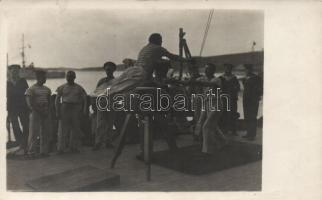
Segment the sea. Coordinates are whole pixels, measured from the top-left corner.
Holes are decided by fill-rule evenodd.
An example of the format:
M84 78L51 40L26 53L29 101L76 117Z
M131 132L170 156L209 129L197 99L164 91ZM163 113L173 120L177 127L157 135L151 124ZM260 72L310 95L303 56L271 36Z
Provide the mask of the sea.
M89 94L93 93L95 89L97 83L101 78L105 77L105 72L103 71L89 71L75 70L76 74L76 78L75 82L82 86L86 91ZM54 93L58 87L66 82L65 78L56 78L54 79L47 79L45 85L51 89L52 93ZM240 118L242 119L244 118L242 104L242 94L243 90L242 83L240 83L241 87L241 92L239 93L238 106L238 111L240 114ZM259 107L258 116L259 119L262 115L262 111L263 105L261 100ZM35 83L37 81L33 79L32 80L28 80L28 82L29 86ZM121 71L117 71L113 74L117 77L123 72ZM237 74L237 77L242 77L243 75L241 74ZM221 74L219 73L215 76L220 76Z

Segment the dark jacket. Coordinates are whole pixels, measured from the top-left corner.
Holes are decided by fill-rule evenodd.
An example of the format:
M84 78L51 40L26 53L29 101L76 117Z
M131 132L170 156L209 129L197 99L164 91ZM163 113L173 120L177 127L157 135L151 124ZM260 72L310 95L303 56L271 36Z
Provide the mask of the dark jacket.
M13 82L7 81L7 108L8 112L23 112L28 110L28 107L26 102L25 93L29 86L26 80L22 78L20 78L17 82L16 84L11 83Z
M240 89L240 85L238 80L236 76L234 75L232 75L232 78L228 79L227 80L223 74L222 76L220 76L222 83L222 92L229 95L231 99L237 101L238 97L238 93Z
M263 94L263 85L262 78L255 74L250 74L250 75L246 77L243 81L244 88L243 99L244 102L254 102L259 101L260 98Z

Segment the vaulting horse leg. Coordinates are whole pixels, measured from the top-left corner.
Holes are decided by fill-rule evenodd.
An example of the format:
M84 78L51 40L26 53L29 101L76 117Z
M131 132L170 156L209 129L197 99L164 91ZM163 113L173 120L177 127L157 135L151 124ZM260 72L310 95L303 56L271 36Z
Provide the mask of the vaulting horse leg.
M125 121L121 130L120 135L120 140L117 146L117 148L114 156L111 163L111 168L114 168L117 158L120 156L125 145L126 137L126 131L130 120L132 116L131 112L130 114L129 112L126 116Z
M146 166L146 175L147 181L150 181L151 179L151 160L153 145L153 137L150 125L151 125L150 123L151 121L150 116L146 115L145 117L144 115L143 125L144 123L144 159Z

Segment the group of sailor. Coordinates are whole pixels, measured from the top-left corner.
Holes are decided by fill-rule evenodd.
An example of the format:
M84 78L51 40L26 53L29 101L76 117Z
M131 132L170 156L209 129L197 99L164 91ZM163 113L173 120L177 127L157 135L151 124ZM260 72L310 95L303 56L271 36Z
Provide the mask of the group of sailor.
M58 154L70 153L79 153L82 142L84 119L88 119L90 105L93 112L91 116L91 129L94 137L93 144L93 151L101 149L104 145L109 148L113 148L114 135L121 129L124 119L124 113L120 113L98 110L95 101L95 97L90 97L82 86L75 82L76 74L73 70L66 73L66 82L57 88L54 94L46 85L46 71L42 69L35 69L36 83L29 87L26 80L19 75L20 65L9 65L8 70L7 93L7 108L8 112L7 123L11 124L15 139L20 146L14 155L21 151L29 159L47 157L52 150L56 149ZM216 103L223 109L212 110L207 108L201 109L201 101L197 102L197 107L193 114L192 129L194 139L200 141L202 145L201 152L210 153L223 149L227 143L227 134L237 135L237 121L239 117L237 110L237 103L240 90L240 81L233 73L234 65L224 63L225 73L217 78L216 74L216 65L208 62L204 68L204 75L199 75L198 68L191 72L189 81L177 81L176 83L196 93L205 93L210 89L220 88L222 92L229 96L229 101L221 101ZM96 88L104 89L110 88L109 95L132 92L136 86L151 85L162 88L171 95L171 83L175 83L168 72L171 66L170 61L183 62L192 65L196 64L194 60L186 59L171 53L162 47L162 38L160 34L152 33L148 40L148 44L143 47L139 53L136 62L129 61L123 62L128 66L120 76L115 78L114 73L118 66L112 62L106 62L103 66L106 76L98 81ZM243 86L243 102L244 120L247 133L244 137L249 140L254 140L256 136L258 109L263 90L262 79L254 73L253 64L245 64L245 76L242 80ZM175 125L169 126L175 122L179 123L180 115L170 113L158 113L154 115L154 122L160 126L169 128L162 130L171 151L177 149L175 138L175 131L169 129L175 129ZM162 60L165 56L170 60Z

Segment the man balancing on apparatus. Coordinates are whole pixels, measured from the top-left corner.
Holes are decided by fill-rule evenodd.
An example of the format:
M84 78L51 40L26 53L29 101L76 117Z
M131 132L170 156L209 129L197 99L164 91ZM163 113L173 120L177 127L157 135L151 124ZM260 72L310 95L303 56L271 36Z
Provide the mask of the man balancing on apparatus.
M164 64L164 60L162 60L162 57L166 57L171 60L178 61L187 61L187 60L169 52L164 48L162 46L162 36L158 33L154 33L149 36L147 45L142 48L138 55L137 61L134 66L128 68L118 77L112 80L110 84L104 85L97 87L94 93L96 96L103 95L110 95L112 96L119 93L126 94L130 93L132 91L137 87L142 86L151 86L151 82L153 81L153 74L156 68L160 67ZM111 117L115 116L114 112L111 109L110 113ZM175 145L170 145L169 143L170 149L175 147ZM107 88L109 89L107 93ZM165 64L168 65L168 63Z

